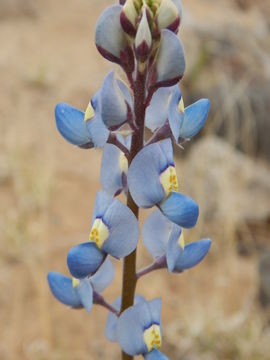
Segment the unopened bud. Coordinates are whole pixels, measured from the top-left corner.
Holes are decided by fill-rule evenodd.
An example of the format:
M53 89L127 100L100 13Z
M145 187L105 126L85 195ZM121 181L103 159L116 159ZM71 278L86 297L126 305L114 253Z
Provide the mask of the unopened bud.
M157 12L157 19L159 30L166 28L176 33L178 29L180 24L180 17L178 9L172 0L162 0L162 1L159 8Z
M147 17L146 8L145 10L144 8L143 13L137 32L135 40L135 51L136 55L139 60L144 61L146 60L150 52L152 45L152 39L151 30L150 30L148 21Z
M134 4L134 0L127 0L124 5L121 13L120 20L123 30L128 34L132 36L135 36L136 32L136 20L138 16L138 14L136 8Z

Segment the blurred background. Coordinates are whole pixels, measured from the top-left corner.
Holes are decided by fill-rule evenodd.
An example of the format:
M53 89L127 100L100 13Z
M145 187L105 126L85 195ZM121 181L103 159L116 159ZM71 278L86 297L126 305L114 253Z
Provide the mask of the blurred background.
M196 229L184 233L188 242L208 235L213 241L211 252L205 261L194 269L179 276L169 276L166 271L151 274L138 284L138 291L150 298L163 296L162 312L164 335L163 351L173 360L270 360L270 231L270 56L270 4L268 0L183 0L184 17L180 34L186 51L187 71L181 86L186 106L201 97L210 97L212 107L207 125L198 138L185 146L185 150L176 149L176 165L182 191L194 197L200 206L200 217ZM113 67L98 54L94 42L95 23L102 10L113 2L108 0L0 0L0 94L0 294L0 360L53 360L120 359L118 346L107 342L104 333L106 313L96 306L88 317L85 311L70 310L56 301L50 294L46 279L47 271L54 270L67 273L66 254L70 247L87 239L95 195L100 186L99 181L100 151L85 151L74 148L65 142L57 132L54 120L54 105L62 100L85 110L91 96L100 86L106 73ZM121 278L121 264L116 262L116 280L104 293L111 302L120 294ZM146 265L152 260L140 245L138 268Z

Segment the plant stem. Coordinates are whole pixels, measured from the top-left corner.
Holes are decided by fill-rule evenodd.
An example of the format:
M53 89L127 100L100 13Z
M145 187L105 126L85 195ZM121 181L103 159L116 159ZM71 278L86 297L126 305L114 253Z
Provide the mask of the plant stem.
M129 160L129 165L138 152L140 151L144 144L144 129L145 107L145 84L146 78L145 73L137 72L136 80L134 88L134 110L135 118L137 129L132 136L131 146ZM133 305L134 301L135 292L137 279L136 274L136 249L131 254L124 259L123 268L121 313L129 307ZM128 191L127 202L127 206L132 210L134 214L138 220L139 211L138 207L133 200L131 195ZM132 360L133 357L122 352L122 360Z

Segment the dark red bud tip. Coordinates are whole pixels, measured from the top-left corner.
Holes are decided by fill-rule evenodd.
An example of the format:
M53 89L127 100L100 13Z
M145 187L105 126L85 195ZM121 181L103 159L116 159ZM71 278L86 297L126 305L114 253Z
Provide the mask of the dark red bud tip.
M136 33L136 29L131 22L126 16L123 10L122 11L120 15L120 22L123 29L128 35L135 37Z
M178 16L174 22L169 26L168 25L167 29L172 31L173 32L177 33L180 25L180 17Z

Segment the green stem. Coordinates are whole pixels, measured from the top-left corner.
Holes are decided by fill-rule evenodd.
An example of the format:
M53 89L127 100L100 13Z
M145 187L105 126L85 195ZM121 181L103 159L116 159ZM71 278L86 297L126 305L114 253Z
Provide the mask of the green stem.
M133 135L131 145L129 160L129 165L138 152L141 150L144 144L144 129L145 107L145 84L146 78L145 74L138 71L134 88L134 111L137 128L138 128ZM134 301L135 292L137 279L136 274L136 250L124 259L123 268L122 293L122 300L121 313L129 307L133 305ZM133 211L134 215L138 218L139 212L139 208L135 203L130 193L128 193L127 200L127 206ZM133 357L122 352L122 360L132 360Z

